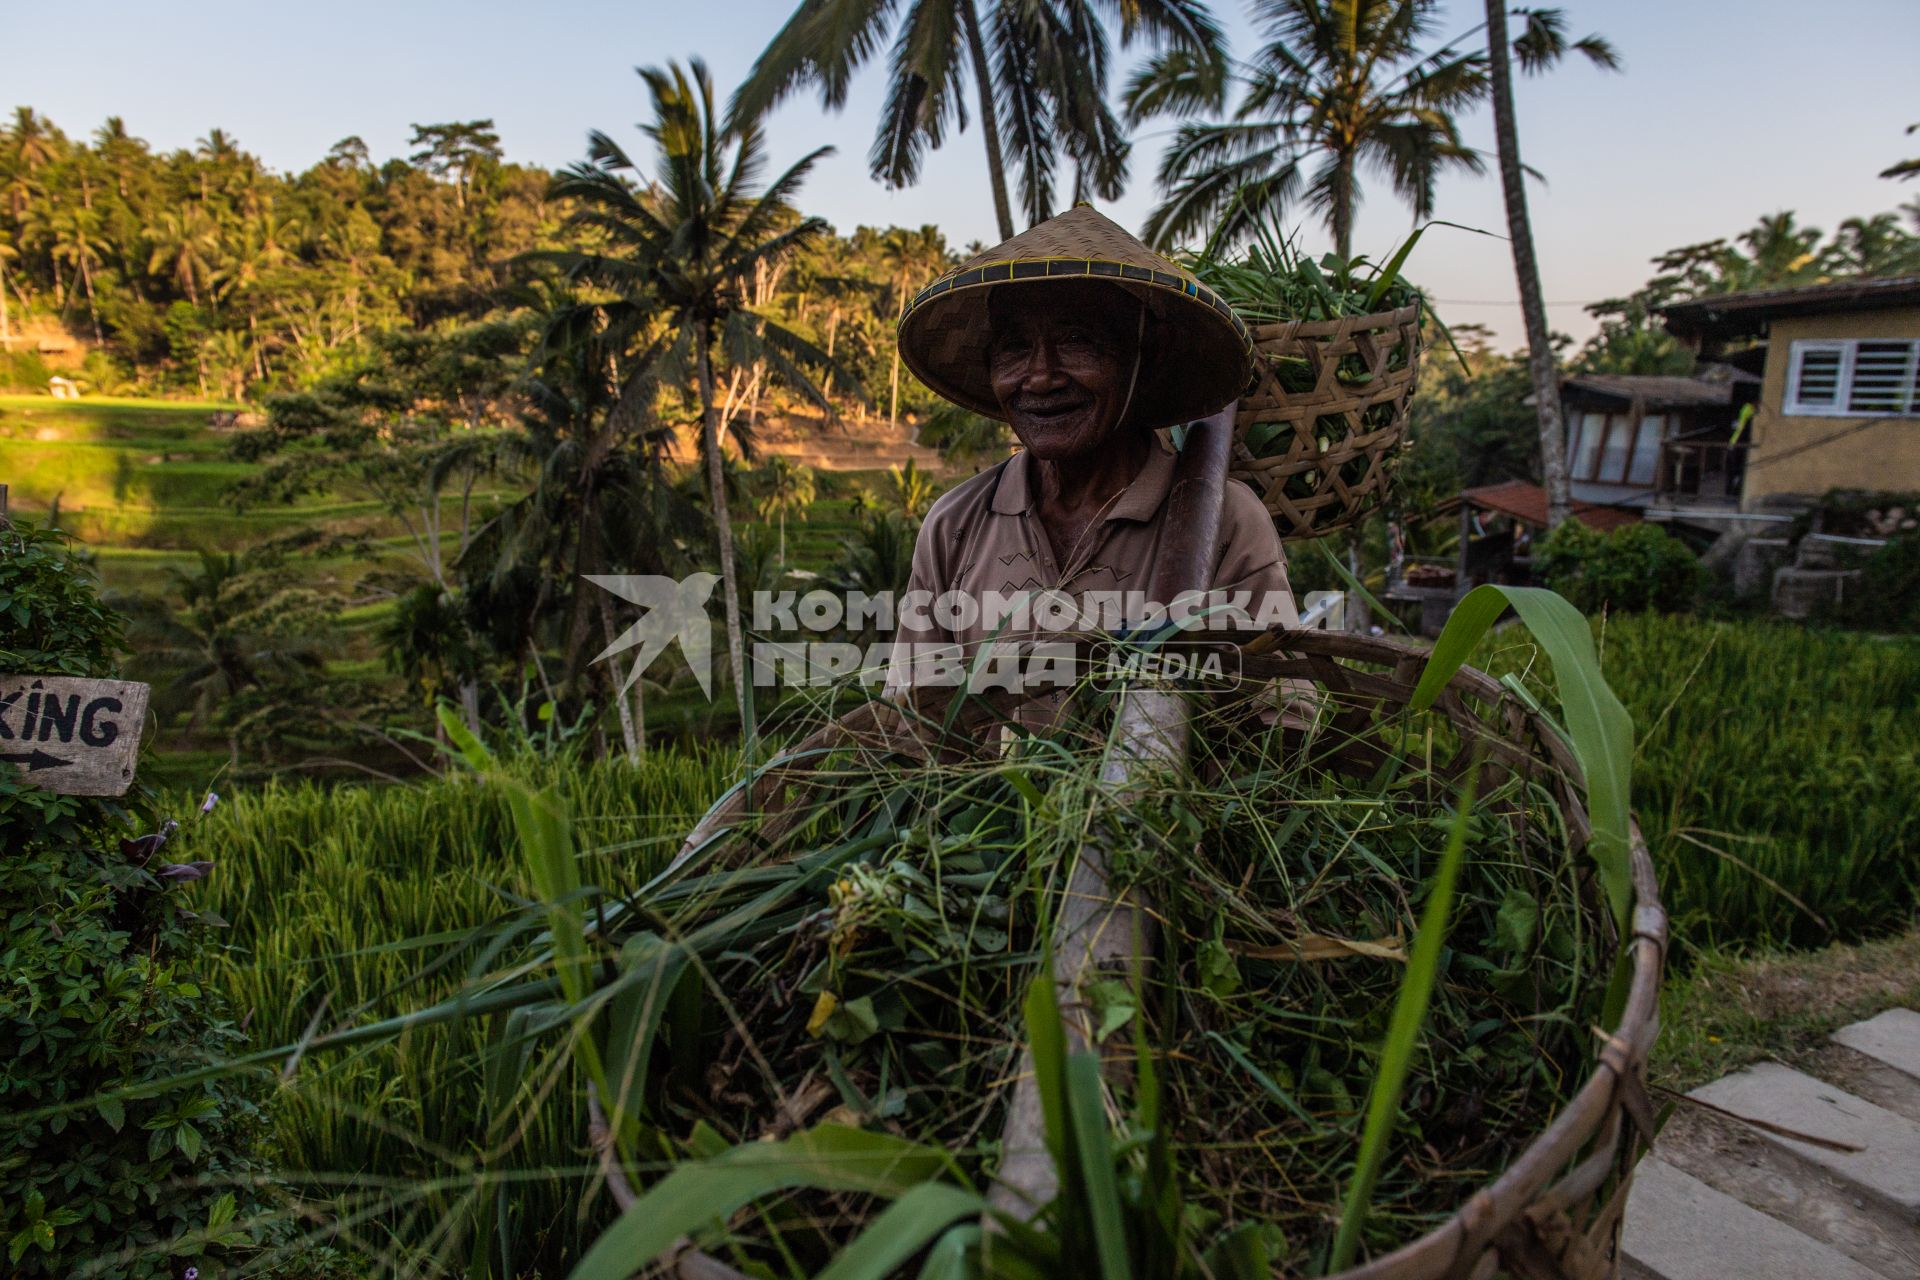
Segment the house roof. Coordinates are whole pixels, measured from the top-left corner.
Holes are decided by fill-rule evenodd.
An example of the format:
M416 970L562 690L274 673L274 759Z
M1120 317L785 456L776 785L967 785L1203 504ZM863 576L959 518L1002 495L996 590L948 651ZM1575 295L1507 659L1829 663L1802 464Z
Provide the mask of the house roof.
M1774 318L1920 306L1920 276L1903 276L1844 280L1797 288L1760 290L1695 299L1659 309L1669 331L1678 337L1715 339L1761 335Z
M1439 504L1435 509L1436 515L1457 509L1462 502L1478 509L1506 515L1543 529L1547 524L1547 497L1542 487L1525 481L1510 481L1464 490L1458 497ZM1618 507L1574 502L1571 511L1572 516L1597 531L1605 532L1642 519L1638 512Z
M1688 376L1598 374L1573 375L1562 379L1563 391L1576 391L1631 403L1637 399L1648 410L1694 407L1730 407L1734 402L1734 389L1737 385L1758 383L1756 376L1721 365L1727 372L1712 378Z

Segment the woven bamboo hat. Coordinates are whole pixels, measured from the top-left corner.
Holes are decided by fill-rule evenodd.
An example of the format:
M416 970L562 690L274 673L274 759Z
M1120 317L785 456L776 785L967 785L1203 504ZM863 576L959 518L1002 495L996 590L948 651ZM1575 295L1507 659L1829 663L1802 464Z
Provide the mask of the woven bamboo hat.
M1042 288L1059 281L1108 281L1145 302L1170 332L1169 350L1141 372L1128 421L1155 428L1211 415L1247 389L1253 367L1253 344L1247 329L1229 306L1210 289L1084 203L1039 224L972 259L926 286L905 309L897 333L901 358L924 383L946 399L991 418L1005 419L987 373L991 331L987 299L994 288Z

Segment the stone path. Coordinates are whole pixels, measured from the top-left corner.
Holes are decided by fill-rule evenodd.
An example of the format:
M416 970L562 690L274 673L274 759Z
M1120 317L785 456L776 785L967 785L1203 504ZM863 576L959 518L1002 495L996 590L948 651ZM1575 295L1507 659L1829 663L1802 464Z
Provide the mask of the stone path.
M1709 1105L1678 1107L1636 1174L1623 1236L1624 1274L1630 1280L1911 1280L1920 1277L1920 1012L1898 1008L1837 1031L1808 1072L1761 1063L1694 1090L1689 1096Z

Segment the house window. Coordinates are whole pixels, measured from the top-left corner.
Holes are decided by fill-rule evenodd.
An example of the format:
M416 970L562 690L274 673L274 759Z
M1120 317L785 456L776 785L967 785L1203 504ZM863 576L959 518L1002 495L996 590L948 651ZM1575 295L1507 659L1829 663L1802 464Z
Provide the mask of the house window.
M1577 439L1571 452L1573 460L1570 475L1576 479L1592 479L1601 447L1611 422L1610 416L1586 412L1582 417Z
M1652 485L1655 479L1662 442L1666 436L1668 419L1665 415L1649 414L1641 419L1627 479L1629 483L1638 486Z
M1595 480L1612 483L1625 483L1628 458L1634 436L1633 421L1630 417L1610 415L1608 419L1608 433L1597 471L1590 477Z
M1855 340L1804 340L1792 342L1784 411L1791 415L1872 417L1893 416L1920 416L1920 340L1859 339Z

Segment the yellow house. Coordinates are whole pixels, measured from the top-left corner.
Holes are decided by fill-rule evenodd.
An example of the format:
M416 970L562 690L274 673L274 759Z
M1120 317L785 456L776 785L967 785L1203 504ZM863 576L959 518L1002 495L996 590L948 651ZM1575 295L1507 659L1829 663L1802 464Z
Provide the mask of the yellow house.
M1920 275L1840 282L1795 289L1767 290L1699 299L1663 309L1668 331L1692 346L1701 360L1725 360L1761 374L1758 397L1743 432L1745 453L1739 505L1741 512L1769 512L1803 506L1831 490L1920 491Z

